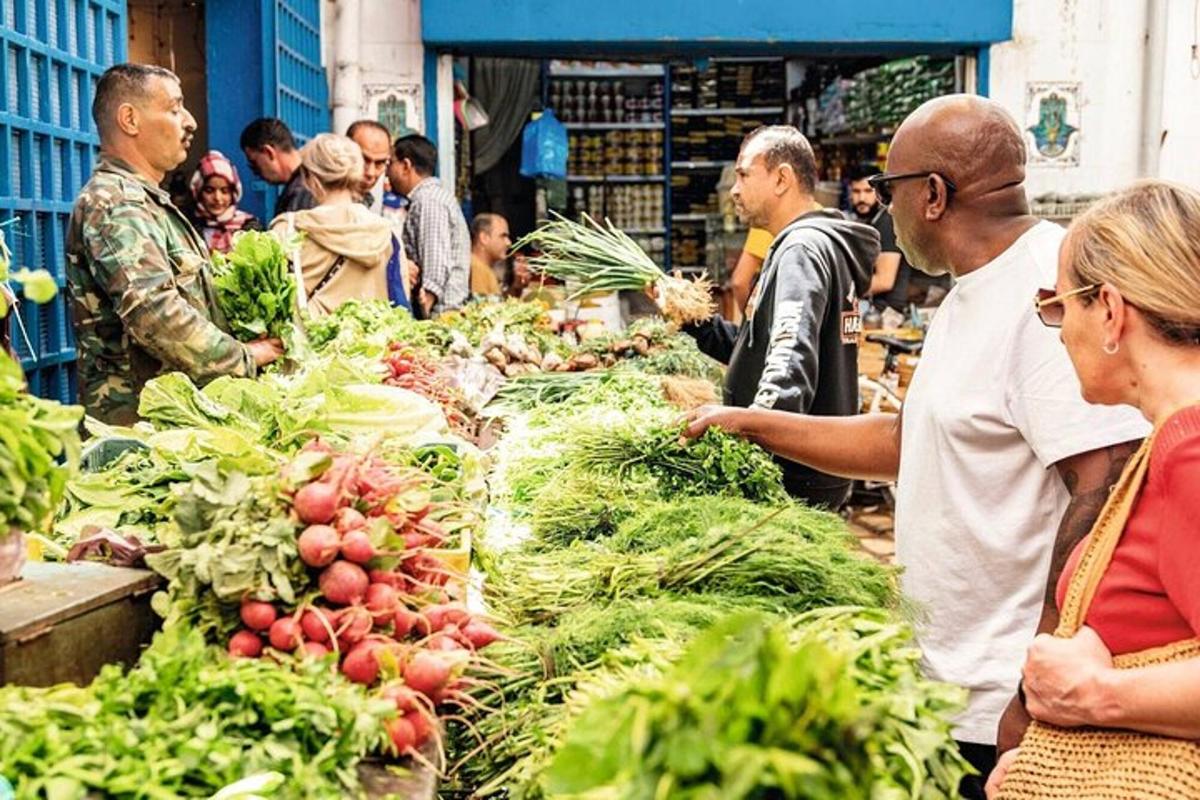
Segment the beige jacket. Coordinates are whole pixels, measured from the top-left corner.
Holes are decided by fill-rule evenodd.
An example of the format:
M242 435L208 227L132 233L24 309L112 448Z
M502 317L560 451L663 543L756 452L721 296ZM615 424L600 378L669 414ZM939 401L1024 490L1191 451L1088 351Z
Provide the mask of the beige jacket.
M309 309L315 316L331 313L348 299L388 300L387 267L391 254L393 229L389 222L357 202L315 208L281 215L272 222L270 231L285 241L289 235L289 216L295 231L304 234L300 249L300 259ZM314 296L313 292L341 258L341 263L336 272Z

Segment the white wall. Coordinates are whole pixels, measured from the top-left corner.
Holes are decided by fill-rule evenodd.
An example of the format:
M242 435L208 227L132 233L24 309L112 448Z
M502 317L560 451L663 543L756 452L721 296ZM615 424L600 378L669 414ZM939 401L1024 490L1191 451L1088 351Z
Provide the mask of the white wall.
M1162 125L1165 135L1160 153L1159 175L1200 188L1200 62L1193 63L1191 50L1200 34L1195 16L1197 12L1195 0L1168 0L1168 14L1163 93L1164 97Z
M1068 120L1078 128L1079 159L1077 165L1030 164L1027 184L1031 198L1050 192L1065 195L1104 193L1143 176L1142 164L1154 164L1153 154L1142 153L1143 129L1160 125L1166 134L1156 174L1200 186L1200 82L1189 74L1195 0L1014 0L1014 39L991 48L989 94L1002 103L1026 126L1030 115L1029 84L1039 82L1078 83L1080 104L1077 118ZM1149 3L1160 2L1168 17L1166 39L1154 53L1148 28ZM1145 92L1161 92L1161 121L1146 113L1155 106ZM1154 81L1149 73L1152 58L1163 59L1163 80Z
M414 112L408 123L409 127L424 131L426 118L423 69L424 49L421 41L420 0L357 0L359 23L356 35L349 37L356 42L350 53L336 53L334 46L339 4L338 0L325 0L325 40L328 51L327 66L333 90L338 76L336 66L339 61L353 59L357 68L355 78L359 85L353 93L358 99L358 111L351 119L367 115L371 95L385 87L411 90ZM334 128L343 133L349 114L335 114Z

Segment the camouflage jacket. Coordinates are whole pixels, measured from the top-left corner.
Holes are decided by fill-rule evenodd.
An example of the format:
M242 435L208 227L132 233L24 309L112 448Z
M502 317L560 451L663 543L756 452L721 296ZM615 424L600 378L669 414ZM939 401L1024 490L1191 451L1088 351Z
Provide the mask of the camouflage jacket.
M128 424L135 421L139 394L146 381L161 373L176 370L184 372L198 382L221 375L252 376L256 367L248 349L221 329L225 321L217 309L205 244L184 216L171 202L168 194L136 173L126 162L103 154L95 171L75 202L67 234L67 276L72 302L78 361L80 401L92 416L109 423Z

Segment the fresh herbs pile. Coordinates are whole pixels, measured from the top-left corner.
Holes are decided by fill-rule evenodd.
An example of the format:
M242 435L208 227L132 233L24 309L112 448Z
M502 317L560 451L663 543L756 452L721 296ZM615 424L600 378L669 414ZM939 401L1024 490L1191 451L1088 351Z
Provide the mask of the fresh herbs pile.
M244 342L266 337L283 338L296 315L296 285L283 244L269 232L243 231L234 237L232 249L226 254L213 253L214 279L218 305L236 337Z
M658 677L643 677L591 703L570 723L564 741L541 778L541 786L548 797L697 798L954 798L968 767L951 741L948 715L963 707L964 692L921 677L917 651L909 646L911 631L876 611L837 610L785 623L772 623L755 614L733 615L698 637L675 664Z
M520 621L547 620L572 609L625 597L684 596L699 593L724 595L765 607L801 611L819 607L850 604L877 607L895 606L896 588L891 569L849 548L844 540L807 541L800 533L768 525L779 510L760 509L758 515L748 518L738 531L715 527L699 537L687 537L656 549L627 551L613 548L609 542L585 543L537 554L517 550L501 555L485 589L489 601L510 618Z
M396 715L394 703L372 698L321 661L230 660L220 648L207 646L198 631L177 628L159 634L132 671L113 665L105 667L91 685L82 688L66 684L48 688L0 687L0 774L13 783L17 796L75 800L91 797L152 798L209 797L224 787L256 773L276 772L286 776L275 798L364 797L355 766L366 754L384 751L385 722Z

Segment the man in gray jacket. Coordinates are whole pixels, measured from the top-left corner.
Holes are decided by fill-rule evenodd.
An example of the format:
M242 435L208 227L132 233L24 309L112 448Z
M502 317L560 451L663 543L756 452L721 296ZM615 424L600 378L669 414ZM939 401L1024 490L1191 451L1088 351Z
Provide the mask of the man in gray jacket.
M745 138L736 165L736 182L730 194L743 223L769 231L775 237L746 307L744 321L739 327L717 316L705 322L684 328L707 354L728 365L724 393L725 405L770 409L821 416L848 416L858 412L857 374L858 298L869 286L871 268L879 252L879 236L872 227L845 219L839 212L820 209L813 197L817 172L814 154L806 138L795 127L778 125L758 128ZM781 458L788 493L808 503L836 509L848 499L851 481Z

